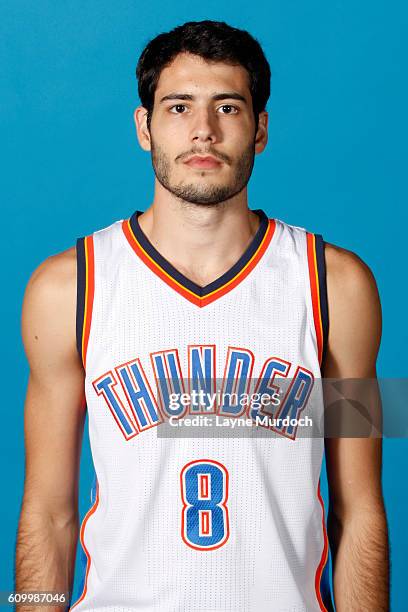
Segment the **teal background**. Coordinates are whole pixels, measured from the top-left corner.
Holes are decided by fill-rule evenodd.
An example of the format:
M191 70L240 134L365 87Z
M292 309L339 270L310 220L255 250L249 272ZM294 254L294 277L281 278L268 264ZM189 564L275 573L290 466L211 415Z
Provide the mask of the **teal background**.
M14 0L2 6L0 25L0 64L1 185L4 231L2 237L3 298L1 304L5 382L2 397L0 540L0 590L12 590L14 549L24 476L23 409L28 370L20 335L21 304L26 283L33 270L50 255L73 246L75 239L149 206L153 182L149 155L139 150L131 113L138 102L134 70L141 50L150 38L187 20L218 19L249 30L262 44L272 68L272 93L268 108L270 115L270 138L267 151L258 158L250 185L250 208L263 208L270 215L319 233L328 241L356 252L374 271L382 301L384 325L378 369L379 376L407 377L406 171L407 163L407 78L403 58L407 56L407 5L401 1L342 1L292 0L222 3L211 0L195 8L185 0L176 3L91 0L63 3ZM408 541L406 528L408 441L392 439L384 441L384 490L390 530L392 558L392 610L406 610L405 559ZM92 473L86 429L82 464L80 516L88 509Z

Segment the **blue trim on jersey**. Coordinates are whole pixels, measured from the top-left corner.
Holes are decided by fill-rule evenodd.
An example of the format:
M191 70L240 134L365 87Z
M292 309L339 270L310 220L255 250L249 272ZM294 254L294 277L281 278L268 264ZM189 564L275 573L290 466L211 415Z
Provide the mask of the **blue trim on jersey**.
M77 273L77 294L76 317L76 345L82 363L83 363L82 346L82 341L85 306L86 282L86 269L85 246L85 237L77 238L76 249Z
M330 569L331 561L330 548L329 550L328 557L322 573L320 585L320 590L322 599L325 606L328 612L335 612L332 596L331 588L330 583Z
M76 603L83 593L85 582L87 565L88 561L87 557L79 539L78 554L78 562L80 567L78 572L79 580L77 593L75 598L71 598L70 604L71 606L73 602ZM90 498L91 501L90 508L94 505L96 499L97 479L95 469L94 471L93 483L91 487ZM90 510L88 508L87 512Z
M326 274L325 251L325 243L321 234L315 234L315 243L317 267L319 285L320 307L323 335L322 360L322 365L324 361L327 349L327 345L329 325L327 290Z
M226 272L217 279L204 287L198 285L189 279L180 272L167 260L159 253L144 233L139 225L138 218L143 211L136 211L130 218L129 222L135 237L140 245L155 262L160 267L176 281L199 297L204 297L223 286L234 278L246 265L258 249L268 229L269 223L269 219L263 210L258 209L251 212L256 213L260 218L260 224L256 233L250 244L238 261Z
M80 568L79 573L80 579L79 577L78 590L75 599L71 600L75 602L80 598L82 593L83 593L86 575L87 559L86 555L81 544L78 550L78 556Z

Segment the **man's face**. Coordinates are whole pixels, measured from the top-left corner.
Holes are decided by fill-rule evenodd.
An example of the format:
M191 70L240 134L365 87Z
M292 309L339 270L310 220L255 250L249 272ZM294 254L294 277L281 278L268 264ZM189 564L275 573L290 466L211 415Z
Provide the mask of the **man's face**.
M154 106L150 127L150 143L152 154L152 162L156 177L164 188L185 201L203 205L217 204L234 196L246 186L252 173L255 151L255 121L253 113L248 73L242 66L232 66L221 62L210 63L195 55L180 54L161 73L155 93Z

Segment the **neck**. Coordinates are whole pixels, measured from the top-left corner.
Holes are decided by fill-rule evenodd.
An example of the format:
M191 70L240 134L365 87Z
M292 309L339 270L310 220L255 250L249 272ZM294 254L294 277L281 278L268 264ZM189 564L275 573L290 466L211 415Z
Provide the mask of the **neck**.
M231 199L216 205L196 205L176 198L161 186L156 184L155 197L151 206L138 219L141 229L156 249L179 271L198 285L205 286L229 270L240 257L251 242L259 226L259 217L248 209L246 188Z

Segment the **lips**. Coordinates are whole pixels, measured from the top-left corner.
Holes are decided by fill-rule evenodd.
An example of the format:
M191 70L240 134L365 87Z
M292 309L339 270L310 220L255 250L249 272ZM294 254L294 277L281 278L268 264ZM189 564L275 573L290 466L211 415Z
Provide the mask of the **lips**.
M186 161L185 164L191 167L199 168L203 169L218 168L222 163L215 158L211 156L207 156L203 157L199 156L193 156Z

